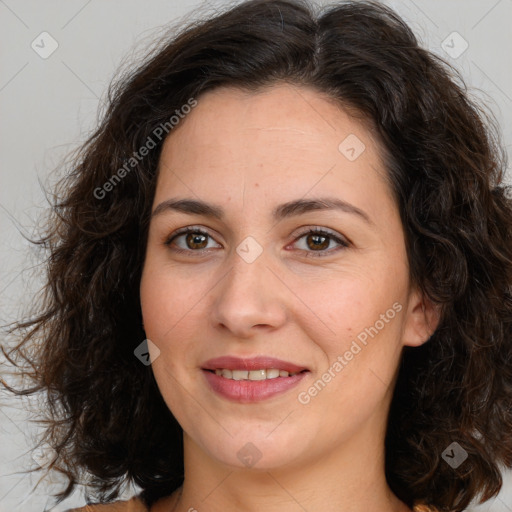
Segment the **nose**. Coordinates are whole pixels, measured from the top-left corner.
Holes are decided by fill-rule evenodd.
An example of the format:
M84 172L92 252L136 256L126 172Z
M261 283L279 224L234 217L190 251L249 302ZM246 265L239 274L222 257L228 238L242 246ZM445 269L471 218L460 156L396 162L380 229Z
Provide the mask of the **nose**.
M215 298L213 302L212 313L214 325L218 328L230 331L233 336L239 338L249 338L261 332L262 329L271 330L277 329L286 322L286 287L283 283L283 277L277 277L278 271L271 269L265 251L254 261L249 263L240 256L237 252L233 251L230 263L230 268L215 288Z

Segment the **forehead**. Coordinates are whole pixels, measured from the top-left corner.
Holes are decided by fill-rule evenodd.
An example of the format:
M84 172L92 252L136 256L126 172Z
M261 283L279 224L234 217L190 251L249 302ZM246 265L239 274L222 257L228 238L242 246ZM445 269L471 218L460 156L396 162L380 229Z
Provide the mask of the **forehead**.
M379 144L372 132L359 120L352 117L330 98L310 88L287 85L276 85L256 92L224 87L209 91L197 98L198 104L167 137L162 150L157 191L171 188L186 192L186 186L197 194L217 192L221 195L247 185L266 187L268 191L283 190L292 183L306 194L309 190L323 192L344 187L347 194L354 194L355 189L363 187L366 193L377 187L388 187Z

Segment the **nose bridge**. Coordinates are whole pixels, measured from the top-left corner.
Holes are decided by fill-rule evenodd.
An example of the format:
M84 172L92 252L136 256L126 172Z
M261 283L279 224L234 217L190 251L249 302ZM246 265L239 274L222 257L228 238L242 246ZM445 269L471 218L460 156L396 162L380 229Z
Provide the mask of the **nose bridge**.
M236 248L230 256L230 268L219 286L216 299L213 305L213 319L217 325L221 324L239 337L249 336L252 327L263 325L277 327L284 321L285 315L282 292L276 289L280 285L269 268L269 251L264 251L263 247L252 237L247 237Z

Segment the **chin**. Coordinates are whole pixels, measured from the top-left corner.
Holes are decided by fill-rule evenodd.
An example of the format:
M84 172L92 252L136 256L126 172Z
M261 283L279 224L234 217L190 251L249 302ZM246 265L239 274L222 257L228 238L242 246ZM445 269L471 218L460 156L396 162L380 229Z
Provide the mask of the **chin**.
M289 429L282 428L276 423L270 428L255 427L243 429L245 433L238 428L231 438L226 432L222 436L217 435L202 439L200 443L213 459L226 465L240 469L269 470L292 465L300 458L300 454L308 444L299 432L293 432ZM278 433L279 427L283 430Z

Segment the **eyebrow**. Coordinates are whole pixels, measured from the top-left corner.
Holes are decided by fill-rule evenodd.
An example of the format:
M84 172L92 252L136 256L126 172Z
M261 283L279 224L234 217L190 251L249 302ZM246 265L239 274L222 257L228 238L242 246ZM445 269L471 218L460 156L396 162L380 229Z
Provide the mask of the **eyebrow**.
M273 220L279 221L285 218L308 213L312 211L324 210L336 210L356 215L369 224L373 226L375 225L366 212L351 204L338 198L328 197L323 198L307 199L300 199L287 202L277 206L272 213ZM199 200L188 198L181 199L169 199L162 202L152 212L151 217L157 216L165 212L171 211L175 211L187 214L193 214L205 216L219 220L223 220L225 216L224 210L221 206L212 204Z

